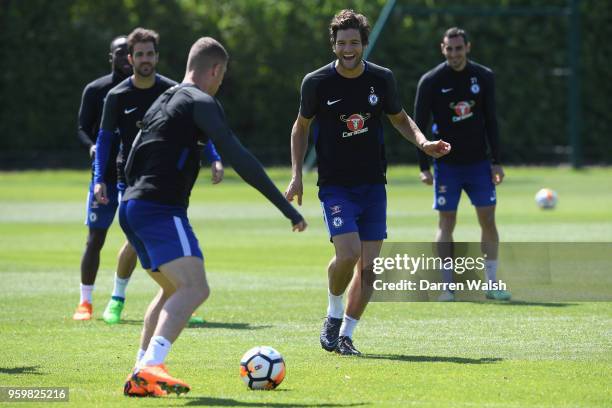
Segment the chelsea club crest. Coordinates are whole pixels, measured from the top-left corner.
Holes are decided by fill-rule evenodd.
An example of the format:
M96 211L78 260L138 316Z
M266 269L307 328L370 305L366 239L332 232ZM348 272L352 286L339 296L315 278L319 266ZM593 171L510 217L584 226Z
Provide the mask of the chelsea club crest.
M372 93L368 96L368 103L369 101L370 105L375 106L378 102L378 97L376 94Z
M471 92L474 94L478 94L480 90L480 89L479 85L475 83L471 87Z

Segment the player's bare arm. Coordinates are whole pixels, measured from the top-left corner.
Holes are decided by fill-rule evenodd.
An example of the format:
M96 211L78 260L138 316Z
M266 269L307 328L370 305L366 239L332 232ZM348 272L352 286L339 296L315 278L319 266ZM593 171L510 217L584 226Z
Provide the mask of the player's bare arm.
M443 140L432 141L428 141L416 124L407 114L404 109L397 114L387 115L393 125L404 138L414 144L425 153L435 158L441 157L449 153L451 149L451 145Z
M297 195L297 202L301 207L302 201L303 190L302 173L302 169L304 158L308 145L308 138L309 130L312 119L307 119L299 114L292 128L291 137L292 174L292 178L284 194L286 199L291 202Z

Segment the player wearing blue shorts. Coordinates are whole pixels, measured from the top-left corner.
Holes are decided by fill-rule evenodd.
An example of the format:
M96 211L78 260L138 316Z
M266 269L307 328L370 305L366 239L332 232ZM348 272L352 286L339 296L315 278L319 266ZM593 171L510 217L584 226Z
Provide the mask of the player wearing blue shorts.
M495 186L503 181L504 174L500 161L498 127L496 115L494 84L494 75L491 69L467 59L471 45L464 30L455 27L446 30L440 48L446 60L422 76L418 85L415 107L415 120L420 129L425 129L433 117L433 133L452 143L453 151L448 155L434 160L434 176L430 171L428 158L419 151L420 178L423 183L434 186L434 207L439 213L439 225L436 236L440 257L452 256L453 231L456 223L456 214L461 192L465 191L475 208L481 228L481 248L486 257L486 280L496 281L499 236L495 222L496 194ZM510 299L510 293L502 290L493 290L486 293L487 298L506 300ZM441 296L439 300L454 301L454 292L448 291ZM442 271L445 282L452 282L452 269Z
M100 263L100 253L104 244L108 229L112 223L118 204L116 185L117 177L115 166L108 168L103 175L104 179L112 189L109 193L110 200L107 205L101 205L94 199L93 164L92 164L92 179L88 188L86 223L88 227L88 233L85 250L82 256L80 268L81 272L80 297L79 305L73 315L73 320L90 320L92 316L92 293ZM110 60L112 68L112 73L97 79L87 85L84 89L78 116L78 137L82 144L88 148L90 156L93 162L96 151L96 143L104 102L108 91L132 73L132 68L128 61L127 38L122 35L112 40L110 47ZM118 143L109 148L116 154L118 147ZM126 271L118 270L118 274Z
M108 92L105 101L99 134L97 139L96 156L94 166L94 192L100 189L106 190L103 196L108 197L109 203L98 203L99 207L107 205L115 206L117 198L117 188L121 195L125 188L124 162L128 155L146 111L163 92L176 84L176 82L156 73L156 68L159 58L159 36L155 31L136 27L127 37L129 63L133 66L133 74L121 82ZM103 319L106 323L115 324L120 321L125 302L127 285L136 264L136 253L127 240L119 252L117 272L115 276L112 295L103 314ZM220 182L223 176L223 166L213 144L209 142L204 150L212 166L214 184ZM106 183L103 176L109 167L117 167L117 186ZM202 323L203 319L194 316L190 321ZM118 144L120 147L118 152L112 148Z
M135 140L125 166L127 186L120 209L120 222L142 265L161 288L146 312L136 367L127 380L124 390L125 395L165 395L169 392L183 393L191 390L187 384L169 374L164 363L171 346L179 336L191 314L210 294L205 272L203 255L187 216L189 197L199 172L201 149L209 139L213 140L225 160L231 163L238 174L267 198L292 222L293 230L302 231L307 227L304 219L281 194L266 174L262 166L240 143L226 124L223 109L214 97L224 77L229 57L224 47L211 37L204 37L195 42L190 51L185 76L182 83L164 92L153 104L144 116L141 130ZM96 195L99 200L105 201L101 188Z
M336 253L328 267L328 310L320 338L321 346L326 350L345 355L361 354L352 343L352 334L367 305L372 292L371 283L373 259L378 256L386 233L386 165L382 121L385 114L404 138L418 146L428 154L438 157L448 152L451 146L442 141L429 142L402 108L397 92L394 76L390 70L361 59L367 45L370 28L366 17L351 10L341 10L332 20L329 29L331 44L336 60L305 76L302 83L300 110L291 133L292 167L292 178L284 195L291 201L296 195L299 206L303 195L302 166L308 142L308 134L312 122L318 163L318 178L319 194L325 222ZM342 298L348 286L348 297L345 311Z

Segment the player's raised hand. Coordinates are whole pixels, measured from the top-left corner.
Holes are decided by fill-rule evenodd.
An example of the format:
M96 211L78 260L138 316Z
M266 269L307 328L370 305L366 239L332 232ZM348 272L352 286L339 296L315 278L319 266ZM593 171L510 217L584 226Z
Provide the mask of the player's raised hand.
M427 185L432 185L433 183L433 177L430 171L428 170L423 170L425 171L421 171L419 176L421 181L422 182Z
M303 184L301 178L293 177L286 190L284 194L285 198L290 202L293 202L294 197L297 196L297 202L300 207L302 203L303 188Z
M428 141L423 144L421 148L427 154L432 157L437 158L441 157L447 154L451 151L451 145L443 140L439 140L435 141Z
M105 183L96 183L94 187L94 195L97 202L104 205L108 204L109 200L107 194L107 189Z
M212 178L211 176L212 184L217 184L221 182L223 180L224 176L224 169L223 165L221 161L214 161L211 165L211 170Z
M491 167L492 181L495 185L501 184L505 175L505 174L501 165L492 165Z
M307 228L308 224L307 223L303 218L301 221L296 224L295 223L292 227L292 231L302 232L303 231Z

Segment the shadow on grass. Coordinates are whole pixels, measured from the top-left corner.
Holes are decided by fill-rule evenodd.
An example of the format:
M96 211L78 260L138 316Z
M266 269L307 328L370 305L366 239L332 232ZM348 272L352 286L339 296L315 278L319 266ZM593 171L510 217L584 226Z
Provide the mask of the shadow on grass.
M0 367L0 374L12 374L10 375L19 374L27 374L40 375L44 374L38 371L39 366L24 366L22 367L16 367L10 368Z
M187 325L186 329L202 328L215 329L245 330L259 330L269 328L273 326L268 325L252 325L249 323L233 322L235 323L227 322L212 322L206 321L203 323L195 323ZM117 324L128 325L137 325L141 326L143 324L143 320L137 320L123 319Z
M204 323L190 324L186 327L187 329L192 328L203 328L220 329L243 330L257 330L264 329L272 327L271 325L252 325L249 323L235 323L215 322L211 322L205 321Z
M141 318L140 320L136 319L122 319L116 324L123 325L141 325L143 324L143 320ZM99 321L103 321L103 319L98 319Z
M434 363L441 362L446 363L469 364L487 364L494 363L504 360L500 358L482 358L476 359L459 357L445 356L415 356L407 355L385 354L362 354L359 358L371 359L375 359L395 361L416 362L421 362L425 363L429 362Z
M353 407L366 405L366 403L353 403L349 404L329 403L314 403L310 404L288 403L255 402L243 401L227 398L203 397L185 397L180 400L189 400L185 406L207 406L218 407L222 406L235 407L273 407L275 408L290 407L306 408L311 407Z
M535 306L546 307L559 308L564 307L579 306L575 303L551 302L537 302L529 301L513 300L508 301L501 301L497 302L493 301L466 301L462 303L472 303L481 305L500 306Z

